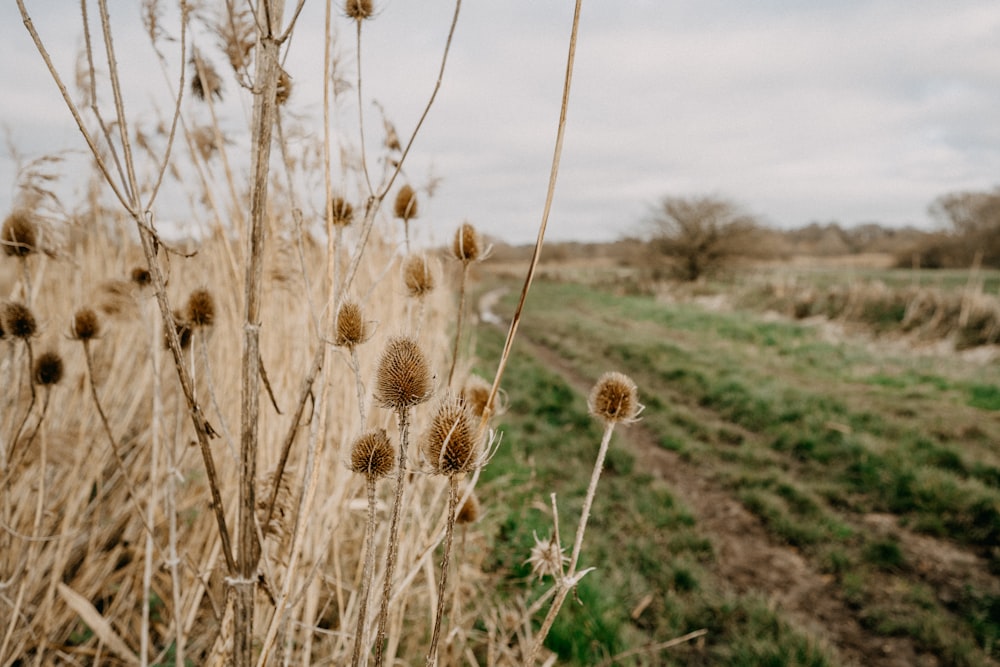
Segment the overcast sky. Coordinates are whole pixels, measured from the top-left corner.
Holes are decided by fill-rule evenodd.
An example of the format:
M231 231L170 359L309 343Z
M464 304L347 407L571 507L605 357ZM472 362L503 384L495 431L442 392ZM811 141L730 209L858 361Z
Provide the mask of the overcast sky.
M731 199L771 224L788 227L815 221L931 225L925 209L936 196L954 190L991 188L1000 183L1000 4L994 0L621 0L587 0L584 4L564 154L550 228L551 239L611 240L633 229L663 195L717 194ZM517 243L533 239L542 210L557 121L573 6L570 0L465 1L441 92L414 149L406 174L418 185L434 174L443 180L420 223L430 237L443 238L465 218L487 232ZM370 101L377 98L402 135L410 133L434 82L453 4L445 0L386 0L365 30L363 57L367 123L374 143L380 139L380 120ZM6 38L0 41L0 121L26 156L83 145L11 2L0 7ZM323 2L309 1L286 65L295 82L294 107L314 123L314 141L321 141L319 82L321 78ZM127 66L148 57L134 2L111 2L134 109L165 93L165 81L157 69ZM25 0L69 79L80 40L77 10L53 12L54 3ZM15 176L7 154L0 163L0 210L10 208ZM354 67L353 27L340 17L340 47L348 65ZM229 120L243 122L241 108L234 107Z

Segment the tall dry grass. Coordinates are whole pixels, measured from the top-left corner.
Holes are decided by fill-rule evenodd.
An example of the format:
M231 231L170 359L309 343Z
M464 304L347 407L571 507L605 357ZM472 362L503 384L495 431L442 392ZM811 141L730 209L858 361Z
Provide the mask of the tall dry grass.
M421 400L463 383L457 333L451 346L447 328L464 306L465 283L432 287L426 260L417 274L407 267L418 193L395 182L441 84L461 4L457 2L438 77L410 138L366 149L361 70L353 81L359 99L360 159L344 158L344 137L335 136L334 108L343 98L335 85L322 91L324 155L313 163L289 155L285 109L293 83L279 62L303 5L262 0L250 9L229 1L195 13L181 1L173 40L165 37L161 3L143 2L144 25L176 100L154 138L132 128L115 52L108 2L82 3L85 49L76 102L22 1L17 1L25 23L92 153L94 174L86 199L72 215L45 217L26 197L8 221L26 218L35 239L5 228L2 241L10 260L0 264L0 295L31 310L38 330L16 336L19 325L5 316L0 353L0 476L0 661L4 664L359 664L391 664L424 655L427 664L476 662L474 647L493 665L525 659L533 642L533 608L503 613L484 607L483 577L466 547L468 510L479 469L489 459L493 405L544 236L561 150L580 7L576 8L552 170L536 251L496 376L473 412L461 398L452 425L432 421L436 402ZM249 144L233 147L217 113L222 77L202 52L189 49L189 30L215 35L247 99ZM439 461L429 460L419 445L400 455L396 483L374 481L352 457L351 444L369 429L385 429L392 443L437 432ZM433 375L427 394L389 402L399 377L380 378L383 350L401 335L418 347ZM156 223L160 188L175 182L200 208L201 237L179 247L164 240ZM326 6L326 82L332 82L334 22L351 23L360 66L365 21L379 18L370 1ZM449 466L457 420L464 422L471 454ZM337 328L346 303L356 304L364 319L351 335ZM459 561L448 581L455 522L463 524ZM323 182L322 204L310 203L304 183ZM405 224L400 231L381 204L395 193L396 214ZM53 360L62 359L62 374L36 368L35 359ZM249 164L249 186L240 185L238 164ZM384 591L380 605L367 605L368 591ZM469 250L461 243L457 257L467 266ZM374 546L374 562L366 557L365 541ZM97 95L98 80L112 101ZM378 606L380 616L359 611Z

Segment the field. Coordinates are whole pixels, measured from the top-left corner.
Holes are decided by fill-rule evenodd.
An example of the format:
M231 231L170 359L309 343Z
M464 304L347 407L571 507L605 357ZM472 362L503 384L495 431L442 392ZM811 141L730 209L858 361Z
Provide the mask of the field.
M893 341L839 331L762 311L709 308L703 304L629 295L571 282L563 277L534 285L516 349L521 390L513 391L504 421L505 445L484 474L494 541L491 563L511 594L533 595L523 555L535 538L552 531L544 491L556 490L563 513L578 506L598 435L586 415L585 394L600 373L615 368L635 379L646 409L639 423L617 431L582 561L597 568L579 588L582 603L566 609L550 646L574 664L594 664L640 646L649 649L618 664L719 664L824 665L847 664L993 664L1000 656L1000 515L1000 368L993 362L946 352L922 353ZM702 628L709 631L699 642L658 652L656 643ZM479 329L479 356L490 359L501 338L485 325ZM500 278L496 313L509 312L517 289Z

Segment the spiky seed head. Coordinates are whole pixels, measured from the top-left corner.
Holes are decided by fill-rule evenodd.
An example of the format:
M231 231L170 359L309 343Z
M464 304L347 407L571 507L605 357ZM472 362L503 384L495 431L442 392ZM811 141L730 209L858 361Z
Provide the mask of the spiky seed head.
M62 359L58 353L52 351L48 351L41 354L35 362L33 373L33 379L35 384L43 386L50 386L56 384L61 380L63 373L63 363Z
M474 419L465 402L459 395L449 395L442 402L433 418L423 441L423 453L435 474L450 475L468 472L476 468L479 462L479 449L477 445L477 431Z
M282 68L279 73L279 77L277 82L276 95L275 99L278 106L282 106L288 101L293 89L293 81L290 75Z
M479 518L481 514L481 505L475 493L471 493L459 509L456 515L456 523L460 525L475 523Z
M457 231L453 243L452 252L454 257L463 262L471 262L477 260L480 256L482 251L480 239L478 233L472 224L465 222Z
M371 18L374 12L373 4L372 0L346 0L345 5L345 14L350 18L360 21Z
M206 288L200 288L190 293L187 305L187 320L192 327L212 327L215 317L215 305L213 296Z
M363 434L356 439L351 448L350 468L353 472L365 475L372 479L379 479L388 475L394 469L396 452L387 434L385 429L374 429Z
M415 255L408 256L403 265L403 279L409 295L413 297L421 297L433 290L435 286L435 278L430 261L424 255Z
M151 284L151 275L148 269L136 266L131 271L131 279L133 283L141 288Z
M15 211L6 218L0 231L0 240L2 240L3 250L7 256L18 257L25 257L35 252L37 241L36 225L28 213L24 211Z
M222 100L222 79L212 64L197 53L191 59L190 63L192 68L191 79L191 91L198 98L203 101L210 97Z
M359 305L350 301L345 301L341 306L338 312L336 327L336 345L350 348L365 342L369 337L368 325L363 318L363 313Z
M37 324L34 316L31 310L25 305L19 302L8 302L3 309L3 317L2 317L4 329L11 335L17 338L26 339L35 335L37 331Z
M96 312L90 308L81 308L75 313L71 329L71 334L74 339L82 341L87 341L96 337L100 331L100 323Z
M465 401L473 415L481 417L484 411L492 389L492 385L484 379L473 374L467 381L461 392L461 396Z
M418 217L418 205L416 192L410 185L406 184L401 188L397 194L394 205L395 217L405 220L410 220Z
M348 226L353 222L354 212L354 207L344 198L340 196L336 196L331 199L332 219L333 226L344 227Z
M540 579L546 576L561 577L564 564L570 560L563 552L556 540L551 537L543 540L539 538L534 534L535 543L526 562L531 565L533 575Z
M592 390L588 400L588 407L591 415L609 423L634 421L643 408L638 400L637 387L633 380L624 374L617 372L608 372L601 376Z
M376 377L375 398L382 407L398 410L404 410L427 400L432 392L432 380L428 362L422 350L414 339L406 336L398 336L390 339L378 363Z

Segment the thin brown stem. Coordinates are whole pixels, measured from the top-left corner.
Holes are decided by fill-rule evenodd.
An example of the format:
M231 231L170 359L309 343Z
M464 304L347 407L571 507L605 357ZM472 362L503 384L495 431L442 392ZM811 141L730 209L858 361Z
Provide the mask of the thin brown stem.
M451 387L458 356L459 345L462 332L463 318L465 309L466 289L467 279L470 263L463 260L463 265L460 286L460 293L455 336L452 353L452 359L448 377L448 386Z
M451 551L453 540L454 526L457 513L459 496L458 489L458 475L449 475L449 499L445 538L443 548L441 571L438 590L438 600L431 640L426 660L426 667L434 667L437 663L437 654L446 596Z
M376 519L376 482L373 477L367 476L366 481L368 509L366 526L365 549L365 560L359 595L359 607L352 660L352 667L357 667L361 662L361 656L367 645L366 637L367 621L367 608L371 585L374 572Z
M580 19L582 0L576 0L574 16L572 27L557 134L545 203L536 241L532 256L518 303L514 313L491 389L483 413L480 428L481 432L485 432L493 412L493 407L517 331L528 292L532 283L540 256L552 203L558 174L564 137Z
M400 523L400 517L406 472L406 462L409 439L409 411L406 407L398 411L400 445L396 479L396 485L391 517L381 603L377 626L375 645L375 667L382 667L384 660L384 646L393 579L397 557Z

